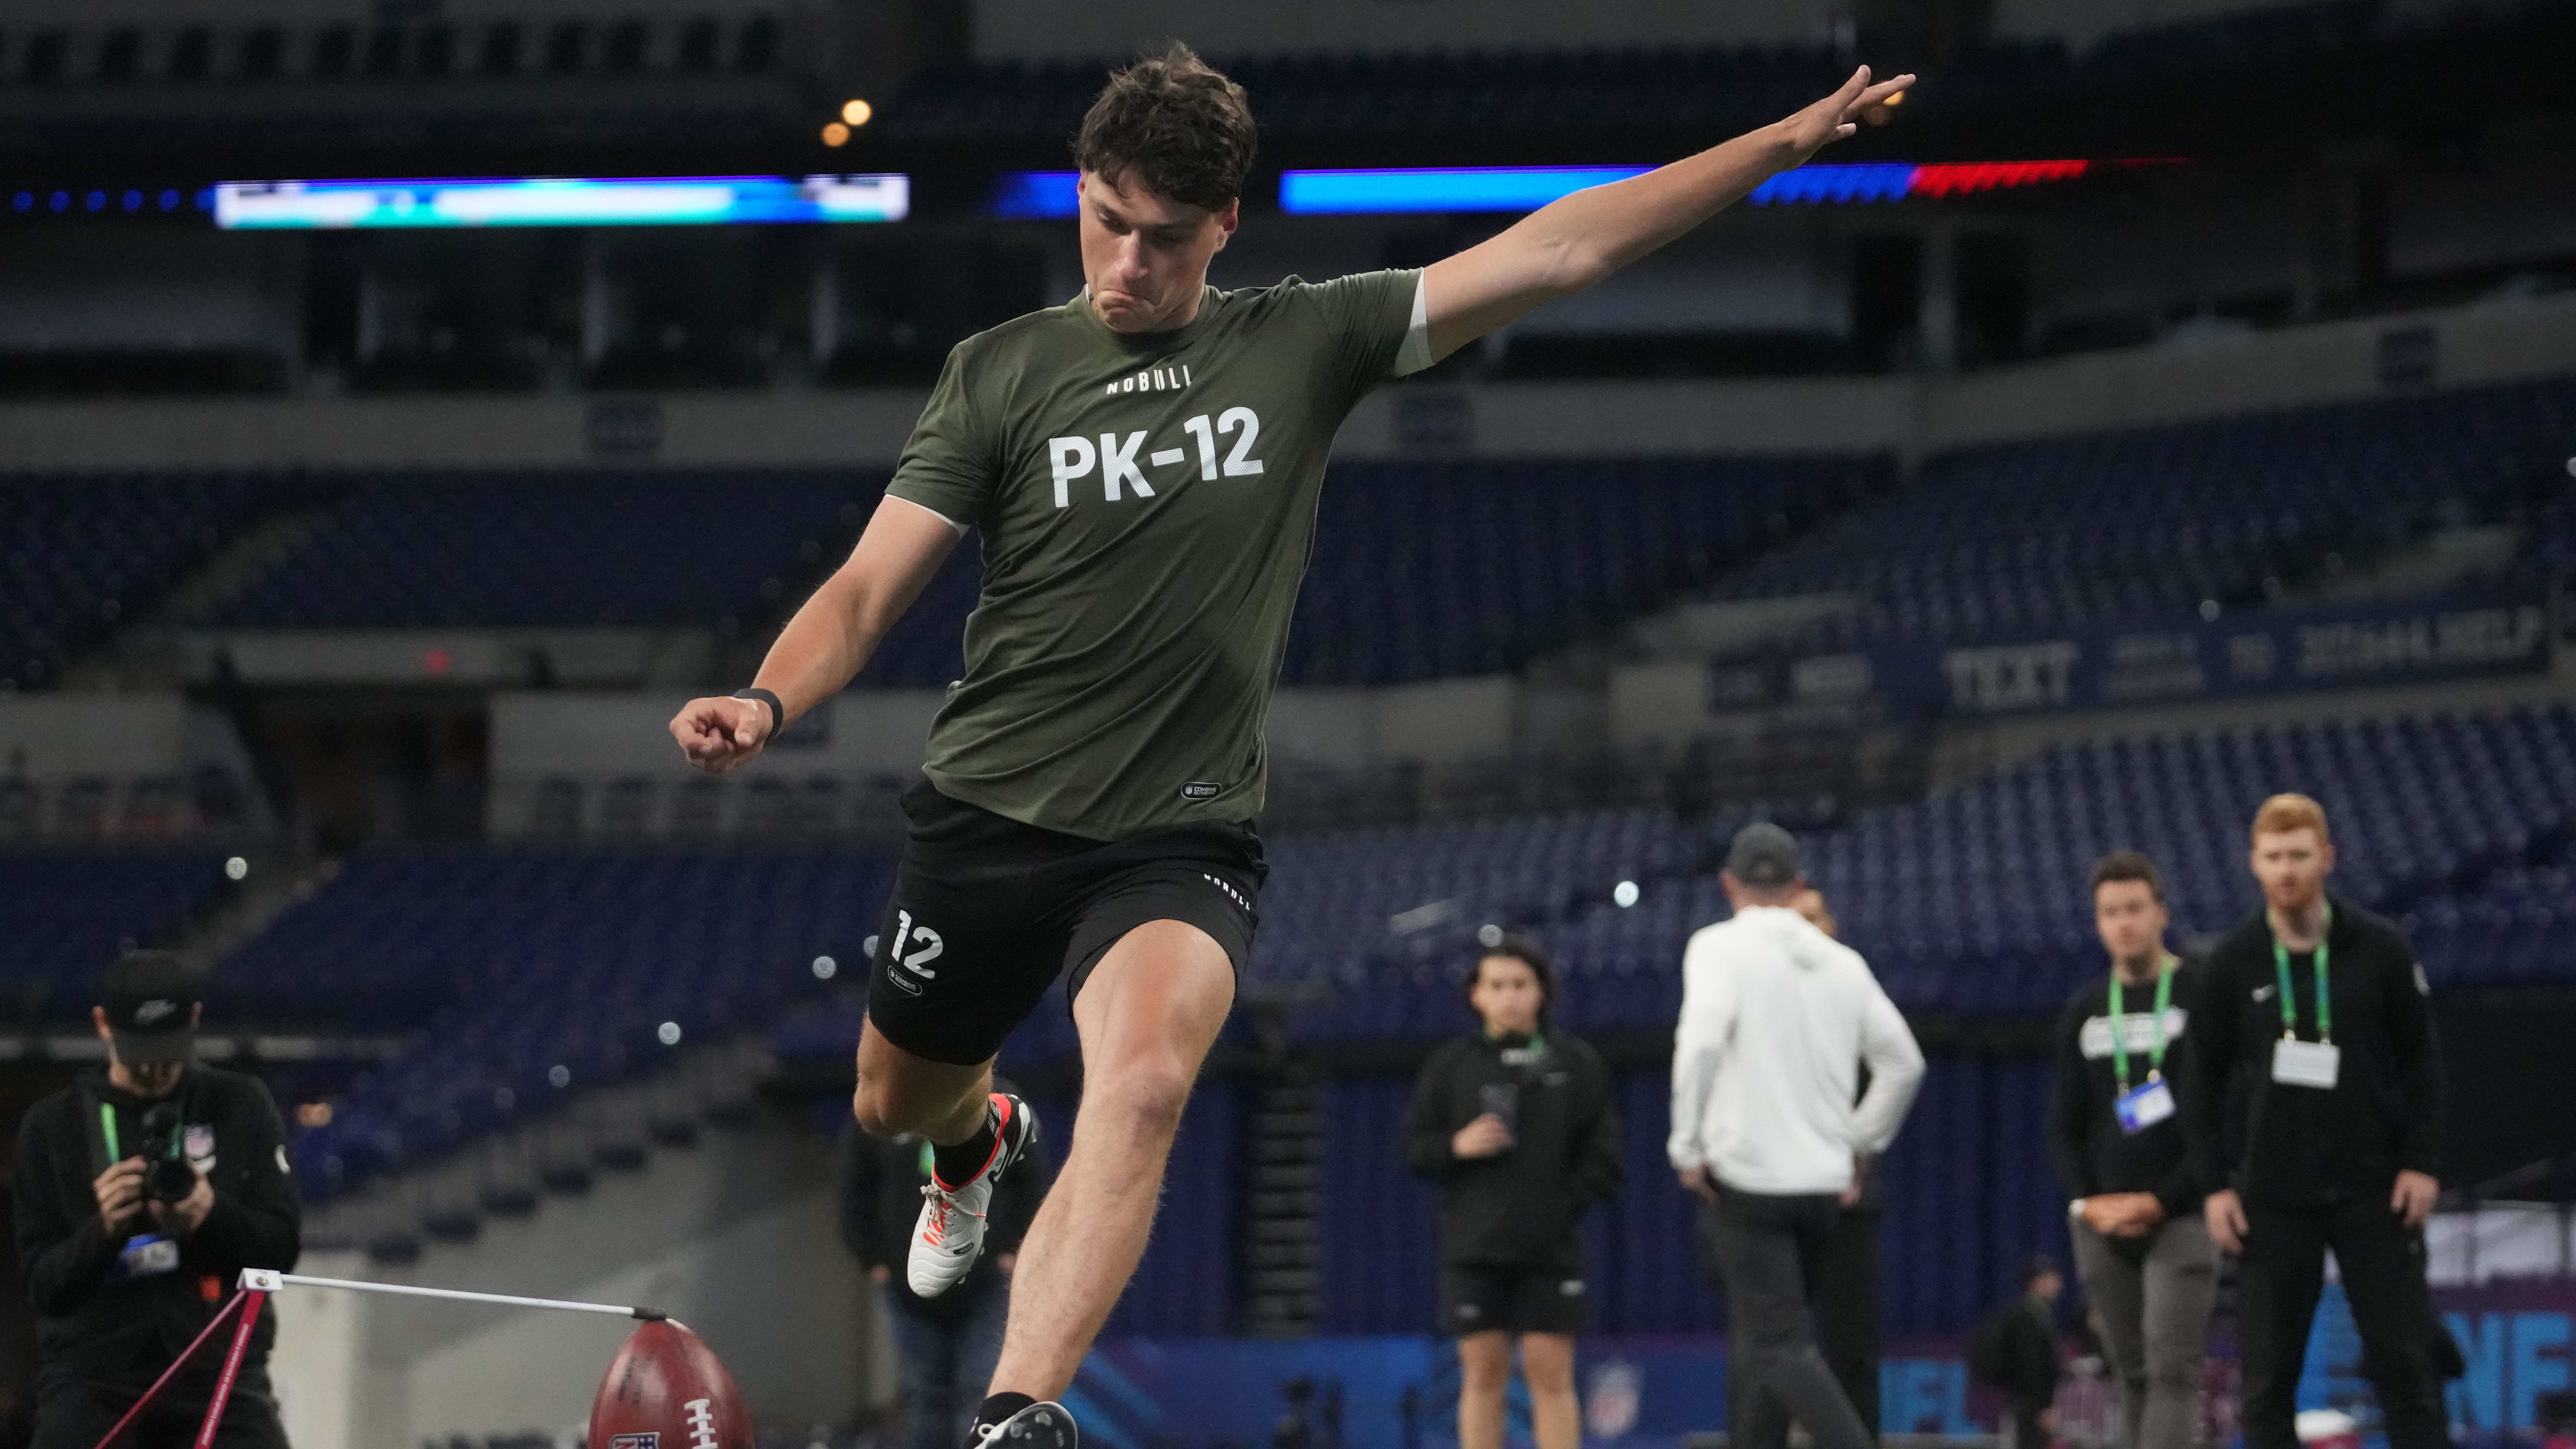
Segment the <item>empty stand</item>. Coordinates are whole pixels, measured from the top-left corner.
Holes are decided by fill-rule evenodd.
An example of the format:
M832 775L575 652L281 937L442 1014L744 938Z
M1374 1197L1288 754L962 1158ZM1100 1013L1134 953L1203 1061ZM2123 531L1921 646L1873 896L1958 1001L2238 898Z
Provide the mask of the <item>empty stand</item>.
M1726 586L1737 597L1850 592L1863 603L1853 621L1815 641L1827 645L1890 639L1964 640L2032 634L2108 621L2192 617L2209 604L2229 609L2260 605L2289 588L2443 526L2538 520L2543 555L2564 572L2566 504L2538 511L2566 482L2564 464L2576 431L2576 380L2559 378L2449 393L1963 450L1934 457L1906 491L1768 557Z
M227 886L221 856L196 854L0 854L0 940L8 944L0 961L0 1021L85 1030L87 1009L95 1002L99 973L123 948L165 944L199 912L220 898Z
M384 1170L434 1158L484 1132L555 1111L585 1092L649 1074L674 1057L674 1044L719 1041L775 1018L798 994L818 989L818 957L859 969L890 872L889 860L863 852L763 852L710 856L385 852L357 857L330 884L221 964L208 983L209 1011L226 1021L329 1024L340 1029L410 1034L404 1054L346 1084L327 1126L300 1134L295 1150L307 1195L327 1197Z
M162 596L182 571L210 555L269 495L265 486L247 475L204 474L183 476L0 475L0 566L9 580L0 597L0 690L49 688L56 684L73 653L136 617Z

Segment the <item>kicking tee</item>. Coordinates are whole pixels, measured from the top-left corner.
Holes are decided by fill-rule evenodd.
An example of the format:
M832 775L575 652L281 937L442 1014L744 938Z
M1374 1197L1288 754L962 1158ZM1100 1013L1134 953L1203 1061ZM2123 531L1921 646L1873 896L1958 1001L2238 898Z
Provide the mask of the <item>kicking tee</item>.
M1266 719L1312 537L1330 441L1351 408L1376 384L1429 363L1419 271L1388 271L1230 292L1207 289L1194 321L1177 331L1130 336L1106 327L1082 297L980 333L955 347L899 462L888 493L983 532L984 572L979 601L965 628L965 676L952 685L932 727L925 772L940 793L1025 823L1106 841L1191 822L1249 820L1264 807Z

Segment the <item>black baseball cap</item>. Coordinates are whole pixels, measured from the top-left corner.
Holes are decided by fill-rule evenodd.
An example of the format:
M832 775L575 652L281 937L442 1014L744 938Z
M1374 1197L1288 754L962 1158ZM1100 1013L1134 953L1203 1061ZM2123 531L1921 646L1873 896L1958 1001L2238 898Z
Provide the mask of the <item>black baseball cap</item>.
M1781 888L1801 878L1798 846L1787 830L1769 822L1756 822L1744 827L1732 838L1725 867L1740 883L1760 888Z
M117 1058L128 1065L187 1060L193 1055L195 1018L198 999L193 981L175 956L165 950L129 950L105 970L101 998Z

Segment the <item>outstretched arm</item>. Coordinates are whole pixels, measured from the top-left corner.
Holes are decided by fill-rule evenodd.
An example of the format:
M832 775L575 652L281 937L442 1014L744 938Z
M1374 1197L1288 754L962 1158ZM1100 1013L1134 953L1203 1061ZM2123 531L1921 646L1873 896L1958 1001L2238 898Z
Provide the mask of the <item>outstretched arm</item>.
M1483 243L1432 265L1425 273L1424 292L1433 361L1521 317L1543 302L1583 290L1698 226L1774 175L1802 164L1826 144L1853 134L1859 119L1914 83L1911 73L1874 85L1864 65L1836 93L1779 122L1648 173L1564 196Z
M848 560L797 610L766 656L754 684L777 694L789 722L840 690L864 666L888 630L919 594L958 540L957 527L928 509L890 495L880 503ZM713 696L690 701L671 722L671 730L692 766L721 775L757 756L771 735L771 715L764 702Z

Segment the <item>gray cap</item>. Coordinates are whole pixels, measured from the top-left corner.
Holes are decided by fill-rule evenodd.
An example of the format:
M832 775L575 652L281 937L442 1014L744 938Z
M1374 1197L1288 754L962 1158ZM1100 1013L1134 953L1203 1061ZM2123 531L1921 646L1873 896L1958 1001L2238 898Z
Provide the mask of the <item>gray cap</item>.
M1802 876L1797 844L1787 830L1768 822L1754 822L1735 834L1727 855L1726 868L1740 883L1760 888L1774 888L1788 885Z

